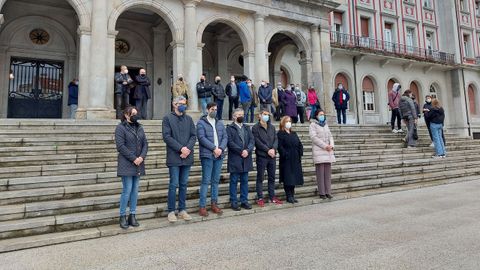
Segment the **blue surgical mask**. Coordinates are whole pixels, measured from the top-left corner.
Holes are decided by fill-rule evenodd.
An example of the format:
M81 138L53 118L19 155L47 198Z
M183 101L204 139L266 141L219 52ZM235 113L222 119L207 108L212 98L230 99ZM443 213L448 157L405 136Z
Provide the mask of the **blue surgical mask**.
M187 108L187 105L182 105L184 104L178 106L178 111L181 113L185 112Z
M269 115L262 115L262 119L264 122L268 122L269 120Z
M325 122L326 120L326 119L325 115L320 115L319 117L318 115L318 120L321 122Z

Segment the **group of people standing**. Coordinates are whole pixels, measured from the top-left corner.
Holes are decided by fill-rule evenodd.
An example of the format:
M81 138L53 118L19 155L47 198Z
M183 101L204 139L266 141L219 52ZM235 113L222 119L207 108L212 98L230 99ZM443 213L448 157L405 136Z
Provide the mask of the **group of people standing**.
M426 95L422 111L420 111L420 105L416 102L416 98L411 90L405 90L401 95L401 86L399 83L395 83L388 95L389 99L388 105L392 113L391 123L392 133L403 133L402 127L402 121L407 128L407 134L403 140L406 144L408 148L415 148L417 145L418 135L417 128L418 120L423 113L428 130L432 145L435 149L435 155L431 156L434 158L445 158L446 156L445 139L443 131L445 116L445 112L441 105L439 100L429 95ZM395 130L395 123L397 127Z
M152 96L150 88L151 84L150 79L147 77L145 68L141 68L138 75L133 78L130 76L128 68L125 66L121 66L119 72L115 74L114 78L115 82L115 89L114 93L115 97L114 101L115 105L117 119L123 119L122 111L126 108L133 104L138 111L140 119L147 119L147 102Z
M302 162L304 147L299 137L292 127L294 121L292 117L287 115L281 118L278 132L271 122L272 114L270 106L263 107L259 110L257 123L251 127L245 124L245 110L241 108L232 109L232 123L226 126L218 116L218 103L212 101L206 104L205 113L195 125L191 117L186 112L188 106L186 96L176 96L172 102L173 111L163 118L162 136L167 148L166 161L170 176L168 189L167 220L175 223L178 219L189 220L193 219L187 212L186 199L190 171L194 161L194 146L198 140L202 175L200 184L199 215L205 217L209 215L207 208L207 194L210 187L210 212L219 215L223 213L218 201L218 191L221 173L226 153L228 151L227 171L230 175L229 193L231 210L252 209L248 196L248 184L249 172L253 170L253 151L256 155L256 202L259 207L264 207L267 202L279 205L284 204L276 194L275 185L276 179L277 153L279 157L279 182L283 183L287 203L296 203L295 188L304 184ZM147 138L141 124L137 123L140 117L136 108L127 106L122 115L122 122L116 127L115 136L118 153L118 174L122 179L123 189L120 201L120 227L139 226L136 216L136 209L140 176L145 175L145 161L148 149ZM323 199L331 198L331 163L335 162L333 137L328 127L325 114L318 108L312 117L309 129L312 145L313 159L315 163L319 196ZM268 177L268 197L264 196L263 187L265 171ZM240 183L240 199L237 195L238 183ZM130 208L128 217L126 209L128 204Z

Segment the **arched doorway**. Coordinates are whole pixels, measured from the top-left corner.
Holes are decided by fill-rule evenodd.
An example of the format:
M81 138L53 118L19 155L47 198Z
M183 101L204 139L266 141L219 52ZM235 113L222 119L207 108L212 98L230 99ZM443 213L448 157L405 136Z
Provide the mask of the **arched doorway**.
M387 85L387 93L391 91L392 91L393 87L393 86L395 83L399 83L399 81L397 80L398 79L392 78L388 80Z
M468 100L469 112L473 115L477 115L477 104L476 100L477 96L477 92L475 86L472 84L471 83L468 87Z
M335 89L340 82L346 90L349 91L351 98L350 96L350 101L348 102L348 106L347 110L351 112L352 106L355 103L353 102L349 102L355 99L352 98L353 95L351 94L353 94L350 88L349 79L349 78L346 74L342 73L338 73L335 77L334 84Z
M6 63L0 67L0 117L17 118L63 118L70 114L67 104L68 100L68 83L78 76L77 41L76 31L80 23L75 10L67 0L49 1L44 0L23 2L8 0L2 7L1 12L4 16L5 21L0 29L0 46L7 49L0 53L0 62ZM53 11L47 14L38 11L47 8Z
M374 82L372 78L368 76L363 79L362 84L363 107L364 112L373 112L376 110L375 101L375 93L376 91Z
M423 100L421 95L420 94L420 89L418 85L415 81L412 81L409 88L413 94L416 98L416 102L419 104L422 104L422 100Z
M173 39L172 32L169 25L156 10L141 6L143 7L133 7L121 13L116 22L115 28L118 32L115 42L115 72L119 71L122 65L127 66L131 77L135 81L140 69L145 69L148 77L151 82L150 88L152 93L152 97L147 104L147 119L159 119L170 110L171 92L171 87L174 82L173 73L173 57L172 50L168 48ZM130 100L130 104L135 105L135 101L133 98L133 91L131 91Z

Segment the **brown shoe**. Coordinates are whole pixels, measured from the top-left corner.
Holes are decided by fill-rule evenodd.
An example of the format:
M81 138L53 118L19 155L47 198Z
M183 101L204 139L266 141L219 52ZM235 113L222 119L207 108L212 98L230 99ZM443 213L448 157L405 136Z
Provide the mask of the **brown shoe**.
M223 213L223 212L214 202L213 204L212 202L211 207L212 212L219 215Z
M199 215L203 217L207 217L209 215L206 209L207 208L200 208L199 213Z

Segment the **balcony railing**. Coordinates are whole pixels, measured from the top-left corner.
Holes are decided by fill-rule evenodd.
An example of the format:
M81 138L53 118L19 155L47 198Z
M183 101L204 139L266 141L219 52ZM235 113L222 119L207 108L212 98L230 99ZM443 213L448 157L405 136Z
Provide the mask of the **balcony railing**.
M370 52L418 60L435 62L445 64L455 64L455 59L454 54L439 51L431 49L420 48L387 41L373 39L368 37L362 37L331 31L331 45L334 47L339 47L349 49L355 49Z

